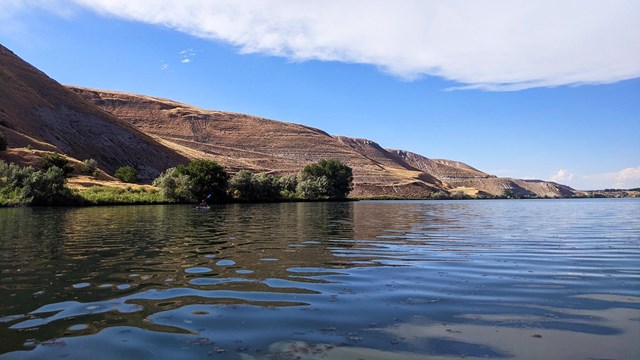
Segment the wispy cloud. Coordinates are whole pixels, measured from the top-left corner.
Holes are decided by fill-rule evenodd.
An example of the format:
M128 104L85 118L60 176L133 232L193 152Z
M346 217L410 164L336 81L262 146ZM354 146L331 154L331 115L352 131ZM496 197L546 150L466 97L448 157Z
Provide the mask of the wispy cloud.
M550 180L574 187L581 190L594 190L612 188L626 189L640 187L640 166L626 168L616 171L588 175L580 174L575 174L565 169L561 169L555 174L549 177Z
M563 182L570 181L574 178L574 174L564 169L559 169L558 172L550 177L550 180L556 182Z
M603 173L585 176L587 180L604 184L606 188L629 188L640 187L640 166L635 168L629 167L616 172Z
M195 57L196 53L193 49L189 48L191 49L186 49L179 52L179 54L181 58L181 62L187 64L185 63L190 63L194 57Z
M456 89L480 89L492 91L512 91L530 88L568 85L610 83L640 76L640 22L637 17L640 12L640 1L634 0L535 0L509 0L477 1L445 0L424 1L352 0L301 1L295 0L221 0L217 1L183 0L132 1L128 0L66 0L102 14L168 27L200 37L234 44L242 53L260 53L284 57L297 61L314 59L371 64L402 78L413 79L425 76L437 76L461 83Z
M160 68L162 71L166 71L170 68L169 64L163 62L160 67Z

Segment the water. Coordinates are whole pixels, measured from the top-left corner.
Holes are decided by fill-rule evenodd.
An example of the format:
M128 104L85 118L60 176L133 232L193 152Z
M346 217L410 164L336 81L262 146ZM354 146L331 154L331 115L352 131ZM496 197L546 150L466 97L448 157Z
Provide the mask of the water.
M86 208L34 208L0 209L0 359L64 358L69 359L167 359L190 358L237 359L440 359L457 358L588 359L640 359L640 201L635 199L596 199L592 200L552 200L307 203L217 206L205 213L186 206L142 206Z

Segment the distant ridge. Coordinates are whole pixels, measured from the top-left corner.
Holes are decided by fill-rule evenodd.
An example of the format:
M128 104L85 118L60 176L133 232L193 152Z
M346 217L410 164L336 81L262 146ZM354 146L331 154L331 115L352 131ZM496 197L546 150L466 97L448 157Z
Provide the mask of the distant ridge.
M430 159L418 154L402 150L390 150L408 163L423 171L430 173L440 180L448 183L455 188L466 188L475 189L483 193L490 195L499 196L508 192L516 195L546 197L567 197L575 194L575 190L567 186L540 180L526 180L507 178L500 178L483 172L461 162L441 159Z

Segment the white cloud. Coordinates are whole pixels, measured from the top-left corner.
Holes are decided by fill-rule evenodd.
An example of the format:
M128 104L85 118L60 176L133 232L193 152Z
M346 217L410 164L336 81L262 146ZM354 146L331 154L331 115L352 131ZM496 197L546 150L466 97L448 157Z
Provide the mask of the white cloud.
M191 62L193 57L195 57L196 53L193 49L186 49L181 51L180 50L179 54L181 58L181 62L186 64Z
M162 63L161 66L161 70L164 71L168 70L170 66L168 66L170 65L166 63Z
M559 169L558 172L550 177L550 180L556 182L561 182L570 181L574 178L574 174L564 169Z
M626 168L616 173L615 179L621 183L623 183L629 180L640 180L640 166L636 167L638 168Z
M585 177L586 179L594 182L598 182L604 185L600 188L631 188L640 187L640 166L633 168L626 168L616 172L604 173L586 176Z
M455 88L499 91L563 85L608 83L640 76L640 0L534 0L488 0L482 1L446 0L434 1L412 0L395 1L381 0L334 0L312 1L286 0L167 0L145 1L115 0L68 0L102 14L168 27L200 37L227 42L236 46L244 53L260 53L286 57L293 60L327 60L371 64L400 77L411 79L423 76L438 76L463 84Z

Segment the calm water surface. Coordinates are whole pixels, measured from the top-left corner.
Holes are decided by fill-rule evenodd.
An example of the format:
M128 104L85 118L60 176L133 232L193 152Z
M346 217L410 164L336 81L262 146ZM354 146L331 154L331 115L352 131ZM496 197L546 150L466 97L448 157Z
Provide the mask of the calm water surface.
M192 358L235 359L392 359L505 358L532 359L640 359L640 201L636 199L579 200L310 203L217 206L211 211L196 211L188 206L142 206L86 208L34 208L0 209L0 359L64 358L69 359L169 359Z

